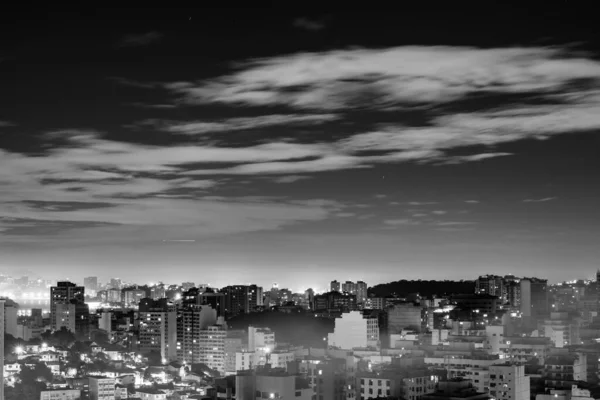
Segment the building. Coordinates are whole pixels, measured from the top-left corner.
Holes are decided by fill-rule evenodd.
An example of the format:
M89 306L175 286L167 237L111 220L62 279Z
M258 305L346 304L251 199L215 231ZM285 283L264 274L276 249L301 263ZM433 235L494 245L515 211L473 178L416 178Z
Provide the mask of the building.
M40 400L77 400L81 399L81 390L75 389L56 389L52 390L44 390L40 392Z
M530 400L530 377L525 375L525 366L516 364L507 363L492 365L489 369L490 386L489 394L499 400Z
M435 392L421 396L421 400L489 400L493 398L488 393L478 392L469 380L457 378L450 380L438 382Z
M570 353L547 357L542 372L542 377L544 380L544 384L547 389L552 389L567 390L580 381L587 381L587 355L583 353Z
M546 319L538 325L540 336L550 338L555 347L560 348L571 345L581 345L579 324L580 318L577 316L572 316L565 312L552 312L550 315L550 319Z
M301 375L305 378L313 392L324 399L331 399L344 400L354 395L354 379L347 367L346 360L341 358L312 357L308 356L303 359L297 361L297 368Z
M368 287L366 283L362 281L357 281L356 286L356 291L357 303L360 304L364 305L367 299L368 291Z
M4 323L5 317L4 319L4 314L5 306L4 308L5 299L0 298L0 356L0 370L4 376L4 336L5 328ZM4 378L0 385L0 400L4 400Z
M341 287L340 282L336 281L338 280L332 280L330 284L330 291L333 292L339 292L341 291Z
M356 295L347 293L333 292L329 292L314 296L314 311L338 311L345 312L357 309L357 302Z
M547 316L549 312L548 297L547 284L547 280L536 278L524 278L520 281L521 285L521 306L520 306L523 317L529 318L533 318L533 320Z
M50 288L50 295L51 329L56 330L57 328L55 324L57 320L56 315L56 308L57 304L69 304L74 301L76 305L85 303L85 288L82 286L78 286L72 282L62 281L57 283L57 285Z
M106 377L90 376L89 379L89 396L90 400L115 400L115 379Z
M177 316L176 307L165 299L155 301L151 299L144 299L140 302L139 311L139 348L141 352L159 352L164 362L171 361L177 358Z
M485 275L479 276L475 283L475 294L482 294L503 298L505 294L504 278L500 276L494 275Z
M268 349L267 352L273 351L275 348L275 333L268 328L260 328L249 326L248 329L248 351L252 352L261 349Z
M191 289L195 287L195 283L193 282L183 282L181 286L182 290L182 291L186 291Z
M417 369L411 369L393 366L379 370L360 372L356 374L356 398L365 400L375 398L383 398L387 397L398 398L409 400L418 400L424 395L435 392L438 377L427 370L423 368Z
M106 290L106 301L109 303L121 303L123 300L123 294L121 290L122 289L113 288Z
M242 313L246 313L255 311L257 307L263 305L263 288L256 285L238 285L234 286L228 286L220 290L224 294L225 306L225 310L228 315L236 315Z
M200 363L200 332L217 323L217 312L210 305L200 306L194 305L177 311L177 359L179 362L196 363Z
M59 330L65 328L79 337L84 338L89 338L90 325L89 306L84 303L78 303L75 299L68 303L62 303L56 304L55 308L54 319L51 323L55 330Z
M328 345L337 348L349 350L356 348L366 348L374 344L376 346L379 339L379 330L377 318L365 318L360 311L352 311L335 320L335 325L334 332L328 334Z
M217 316L225 316L225 294L221 293L208 292L198 293L197 298L197 305L209 305L217 311Z
M108 283L109 288L115 289L119 289L119 291L122 287L122 280L119 278L111 278L109 284Z
M387 305L386 298L382 297L371 297L366 299L365 303L364 308L369 309L383 310L385 309Z
M419 306L412 303L399 303L387 308L387 332L390 334L395 334L400 333L404 330L412 330L420 332L421 328L421 318L422 308Z
M89 292L91 294L95 294L98 289L98 278L94 276L95 277L85 277L84 280L84 286L85 290Z
M17 337L18 333L17 318L18 317L19 305L11 299L6 298L4 301L4 333Z
M497 364L501 362L498 355L492 355L482 352L470 352L470 355L438 355L434 357L425 357L425 364L429 367L434 369L445 370L448 379L469 379L474 390L478 392L489 392L489 368L493 365Z
M226 375L231 375L235 374L237 370L236 365L236 354L243 351L245 347L244 343L245 341L245 332L241 330L228 330L226 336L224 340L224 350L225 354L224 369ZM252 369L250 368L242 368L245 369Z
M149 387L143 387L145 388L140 388L136 390L136 396L141 400L167 400L167 394L161 390L155 388Z
M488 313L492 314L502 309L502 303L499 297L485 294L462 294L458 295L452 296L452 300L457 304L457 307L463 310L477 310L482 313Z
M123 301L125 307L130 307L139 305L139 302L144 298L146 298L146 293L144 290L132 288L133 289L123 289L122 294Z
M258 371L250 371L240 372L236 377L236 400L275 399L284 399L311 400L314 393L304 378L298 375L290 374L284 371L265 368ZM342 400L341 398L334 400Z
M199 362L205 364L212 369L216 370L221 373L225 373L225 343L226 331L220 324L207 327L206 329L200 331L199 340L200 345L199 350Z
M158 300L164 298L166 298L166 291L164 285L160 284L162 285L157 285L152 287L150 290L150 297L154 300Z

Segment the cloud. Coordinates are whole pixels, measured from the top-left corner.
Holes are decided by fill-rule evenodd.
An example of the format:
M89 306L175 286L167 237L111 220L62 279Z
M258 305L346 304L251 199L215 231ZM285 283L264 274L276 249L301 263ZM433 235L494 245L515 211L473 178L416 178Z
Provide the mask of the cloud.
M134 127L154 126L158 129L172 133L188 135L196 135L208 133L255 129L272 126L288 126L292 124L319 124L336 120L340 116L333 114L273 114L254 117L235 118L219 121L189 121L185 122L177 121L169 121L153 119L138 122Z
M597 79L600 74L600 63L578 56L572 56L559 48L507 48L485 49L436 46L429 47L407 46L384 49L363 49L339 50L317 53L302 53L248 61L236 72L208 82L198 83L186 82L170 87L185 100L192 103L222 102L255 105L269 105L282 104L298 108L325 109L343 109L368 95L378 104L402 103L406 104L439 103L452 101L474 93L491 90L501 93L529 93L535 91L550 92L578 79Z
M297 175L287 175L289 176L278 177L273 179L273 182L278 183L291 183L296 182L300 180L310 179L311 178L307 176Z
M374 198L377 199L383 199L387 198L387 195L383 194L378 194L374 195Z
M17 124L9 121L0 120L0 128L7 127L17 126L15 125Z
M295 20L294 21L294 27L300 28L306 30L314 32L317 32L322 30L325 28L325 24L319 21L312 20L307 18L299 18Z
M163 38L164 35L155 31L139 34L133 34L124 36L119 42L118 45L122 47L147 46L158 41Z
M447 157L446 160L441 162L443 164L457 164L467 162L480 161L492 158L508 156L512 155L512 153L504 153L498 152L496 153L484 153L472 155L464 156L455 156Z
M409 219L387 219L383 221L385 225L398 226L409 226L420 225L421 221Z
M551 201L557 199L557 197L545 197L547 198L533 199L524 199L523 202L527 203L531 203L531 202L535 203L540 202L546 202Z
M443 215L447 213L447 211L441 210L434 210L436 211L432 211L431 213L437 215Z
M476 200L466 200L463 202L471 204L477 204L481 202L477 200Z
M432 205L439 204L436 202L426 202L412 201L408 203L408 205L415 206Z

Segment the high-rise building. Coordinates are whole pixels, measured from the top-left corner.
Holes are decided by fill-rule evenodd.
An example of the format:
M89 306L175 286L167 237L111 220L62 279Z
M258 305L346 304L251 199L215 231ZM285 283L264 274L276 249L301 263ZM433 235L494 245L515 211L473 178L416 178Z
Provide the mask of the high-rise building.
M252 352L257 350L262 349L267 352L272 352L275 348L275 333L271 329L267 328L261 328L250 326L248 328L248 351Z
M158 300L164 298L166 298L166 293L165 286L163 285L159 285L152 287L150 290L150 297L154 300Z
M215 325L217 321L217 312L209 305L202 306L195 305L182 308L177 311L177 358L179 362L196 363L200 363L200 335L201 331L205 330L210 326Z
M351 281L347 281L342 284L342 292L343 292L356 295L356 283L355 283Z
M504 281L503 277L495 275L485 275L479 276L475 283L475 293L480 294L485 294L502 298L503 294L505 293L504 288Z
M341 287L339 282L336 280L332 280L330 284L330 291L335 292L340 292Z
M225 373L225 343L226 331L220 324L207 327L206 329L200 331L199 340L200 344L199 353L199 362L205 364L210 368L218 371L221 373Z
M0 382L0 400L4 400L4 335L5 330L4 323L4 304L5 300L0 298L0 370L2 373L2 378Z
M73 301L82 305L85 301L85 290L83 286L77 286L76 284L66 281L57 282L57 285L50 288L50 296L51 326L52 330L56 330L56 308L57 304L69 304Z
M256 308L263 305L263 288L256 285L237 285L233 286L228 286L220 290L224 295L226 313L229 315L236 315L242 313L247 313L255 311Z
M94 276L95 277L85 277L84 280L84 284L85 290L91 293L95 293L98 289L98 278Z
M4 302L4 333L17 337L17 325L19 305L12 300L7 298L3 300Z
M367 299L367 297L368 287L366 283L362 281L358 281L356 284L356 289L357 303L364 305Z
M206 291L206 292L197 294L197 305L205 305L207 304L217 311L217 316L225 316L225 295L222 293L217 293Z
M176 359L177 355L177 316L176 307L165 299L154 301L151 299L144 299L140 302L139 309L139 347L141 352L156 352L160 354L163 361L166 362Z

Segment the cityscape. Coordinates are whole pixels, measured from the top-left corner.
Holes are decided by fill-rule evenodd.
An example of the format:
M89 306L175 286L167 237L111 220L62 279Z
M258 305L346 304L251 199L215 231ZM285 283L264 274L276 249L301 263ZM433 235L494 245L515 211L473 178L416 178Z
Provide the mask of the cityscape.
M595 10L561 1L537 6L490 1L480 4L413 4L387 9L381 5L310 12L284 4L241 7L127 7L51 5L4 8L0 17L0 400L600 400L600 33Z

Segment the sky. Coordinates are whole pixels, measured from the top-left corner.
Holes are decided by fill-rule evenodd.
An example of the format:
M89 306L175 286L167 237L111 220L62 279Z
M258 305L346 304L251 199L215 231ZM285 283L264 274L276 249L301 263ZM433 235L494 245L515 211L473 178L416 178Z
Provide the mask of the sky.
M365 280L369 285L403 279L471 279L487 273L545 277L552 281L591 277L600 265L600 138L600 41L590 11L561 4L533 10L507 2L489 2L490 9L348 10L342 13L316 13L284 8L224 9L38 9L3 12L0 31L0 272L79 280L90 275L145 283L149 281L210 283L216 286L249 282L295 289L325 288L330 280Z

